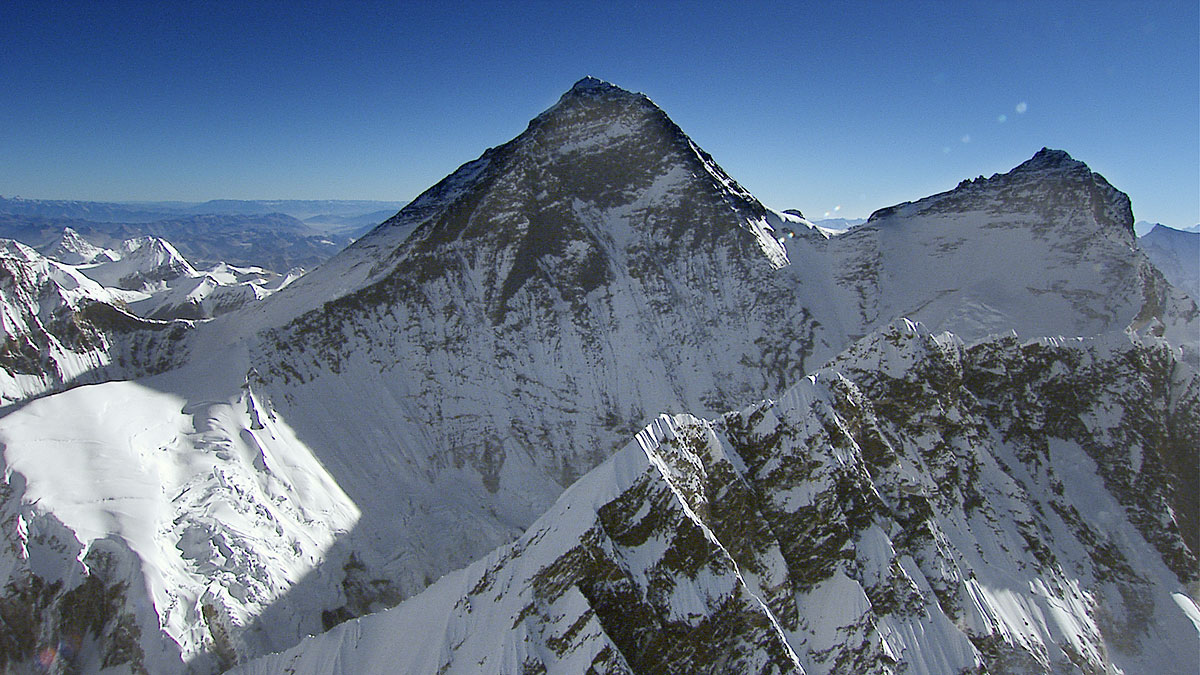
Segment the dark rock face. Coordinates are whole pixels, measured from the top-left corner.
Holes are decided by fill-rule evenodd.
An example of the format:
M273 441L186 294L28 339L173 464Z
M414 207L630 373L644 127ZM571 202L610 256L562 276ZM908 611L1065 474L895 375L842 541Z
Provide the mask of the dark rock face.
M40 667L43 672L86 673L111 668L146 674L145 649L148 645L178 654L178 647L159 632L156 620L140 609L149 602L144 589L138 588L139 572L135 555L124 542L109 539L93 542L85 552L73 532L51 514L37 514L19 503L24 484L7 476L0 484L0 525L14 535L3 540L4 552L14 563L6 570L6 582L0 600L0 669L9 672L25 672L24 668ZM60 569L30 567L30 550L52 551L64 566ZM49 557L38 555L43 562Z
M411 236L375 266L376 275L402 259L405 264L391 273L393 284L428 282L448 276L477 275L487 312L494 324L503 324L516 294L529 285L524 295L567 300L576 311L589 293L614 284L614 266L631 261L645 266L676 263L679 259L709 255L712 249L732 251L736 262L754 268L765 266L761 248L769 248L775 264L782 264L777 243L749 225L767 211L729 177L648 99L606 84L573 87L556 106L531 122L528 130L513 141L488 151L426 193L363 242L370 247L390 230L418 224Z

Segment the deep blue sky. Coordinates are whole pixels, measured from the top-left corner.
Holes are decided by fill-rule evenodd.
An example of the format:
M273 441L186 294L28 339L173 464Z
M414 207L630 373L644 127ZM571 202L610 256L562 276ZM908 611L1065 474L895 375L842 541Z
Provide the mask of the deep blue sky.
M1136 217L1184 227L1200 222L1200 13L1197 2L862 2L776 3L569 2L465 3L467 9L444 9L445 3L146 2L60 2L9 0L0 4L0 195L95 200L249 198L410 199L467 160L513 137L579 78L589 74L650 96L731 174L770 206L849 217L953 187L962 178L1007 171L1044 146L1065 149L1131 195Z

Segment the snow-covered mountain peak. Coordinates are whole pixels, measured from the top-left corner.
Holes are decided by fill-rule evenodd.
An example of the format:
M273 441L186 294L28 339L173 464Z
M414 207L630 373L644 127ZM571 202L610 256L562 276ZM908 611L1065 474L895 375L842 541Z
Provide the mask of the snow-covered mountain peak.
M163 238L151 236L133 238L125 241L122 246L123 254L128 255L135 253L143 257L165 262L183 261L183 257L171 243Z
M868 222L877 223L893 217L936 216L947 213L980 212L994 216L1003 216L1018 210L1041 212L1040 222L1031 222L1026 225L1048 232L1052 228L1071 238L1088 237L1100 234L1129 247L1133 245L1133 217L1128 196L1115 188L1102 176L1064 151L1043 148L1032 157L1007 173L961 181L955 189L919 200L881 209L871 215Z
M1043 171L1080 171L1088 168L1085 163L1074 159L1066 151L1044 147L1031 158L1014 169L1015 172Z
M1149 232L1142 237L1142 242L1157 240L1159 239L1179 243L1190 242L1194 242L1200 239L1200 231L1192 230L1182 230L1170 227L1162 224L1156 223Z
M560 97L559 104L569 100L578 98L591 99L603 98L616 99L623 98L629 100L649 100L645 95L639 92L631 92L604 80L590 76L586 76L574 84L571 88Z
M582 78L573 85L570 92L579 92L600 90L608 88L618 88L611 84L589 75Z
M1138 239L1138 245L1164 275L1171 284L1188 293L1193 299L1200 298L1200 232L1177 230L1157 223L1148 233Z
M95 246L80 235L72 228L66 226L60 239L50 247L42 250L46 256L67 264L77 265L116 260L120 256L116 252Z
M637 135L661 138L660 142L668 143L672 140L682 145L681 141L686 137L667 115L644 94L632 92L595 78L586 77L561 96L556 104L530 121L528 132L544 149L555 150L553 142L565 144L558 151L568 153L615 138Z
M170 242L158 237L140 237L126 241L122 244L120 259L102 263L88 269L87 275L107 286L133 290L148 290L158 288L167 282L175 279L198 276L198 272L179 252Z
M0 239L0 257L15 258L31 262L38 260L42 257L37 251L30 247L17 241L8 239Z
M688 256L698 249L730 249L747 264L777 268L787 264L786 252L773 235L767 209L731 178L647 97L586 77L550 108L532 120L524 133L468 162L302 282L292 294L341 297L385 280L404 259L404 277L432 278L458 274L450 259L478 261L492 315L499 318L512 295L544 272L570 278L569 284L586 294L612 280L612 269L632 251L643 250L648 257Z
M546 112L549 113L559 106L574 100L594 100L598 99L619 100L624 100L632 102L649 102L648 97L641 93L631 92L609 82L590 76L586 76L578 81L566 92L560 98L558 103Z

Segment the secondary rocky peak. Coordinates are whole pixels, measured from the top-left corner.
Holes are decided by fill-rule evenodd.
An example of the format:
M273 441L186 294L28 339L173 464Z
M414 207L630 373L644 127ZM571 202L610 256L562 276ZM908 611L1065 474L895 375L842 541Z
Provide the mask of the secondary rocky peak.
M1084 162L1076 160L1064 151L1044 147L1031 158L1005 175L994 177L1006 199L1025 197L1041 201L1047 204L1087 209L1104 236L1112 237L1124 244L1132 246L1135 239L1131 204L1127 195L1114 187L1100 174L1093 171Z
M1128 196L1115 188L1102 176L1061 150L1042 148L1033 157L1006 173L964 180L954 189L914 202L909 202L878 210L870 216L869 223L895 217L936 217L940 214L973 212L994 215L1028 213L1039 232L1049 227L1073 238L1087 238L1098 233L1118 241L1124 246L1131 246L1134 238L1132 212Z

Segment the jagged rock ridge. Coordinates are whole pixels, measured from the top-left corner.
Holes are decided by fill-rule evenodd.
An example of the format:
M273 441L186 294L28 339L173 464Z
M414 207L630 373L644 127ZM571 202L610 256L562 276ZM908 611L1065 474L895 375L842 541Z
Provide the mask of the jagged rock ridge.
M1187 616L1200 617L1187 588L1196 582L1196 563L1168 509L1178 458L1171 427L1200 431L1195 375L1178 382L1170 347L1158 341L1038 341L999 338L968 347L949 334L935 335L902 321L858 344L779 399L707 422L687 415L663 416L638 435L635 442L571 487L524 536L391 611L343 625L288 652L249 664L238 673L353 673L393 667L412 672L781 672L834 673L1181 672L1193 664L1200 638Z

